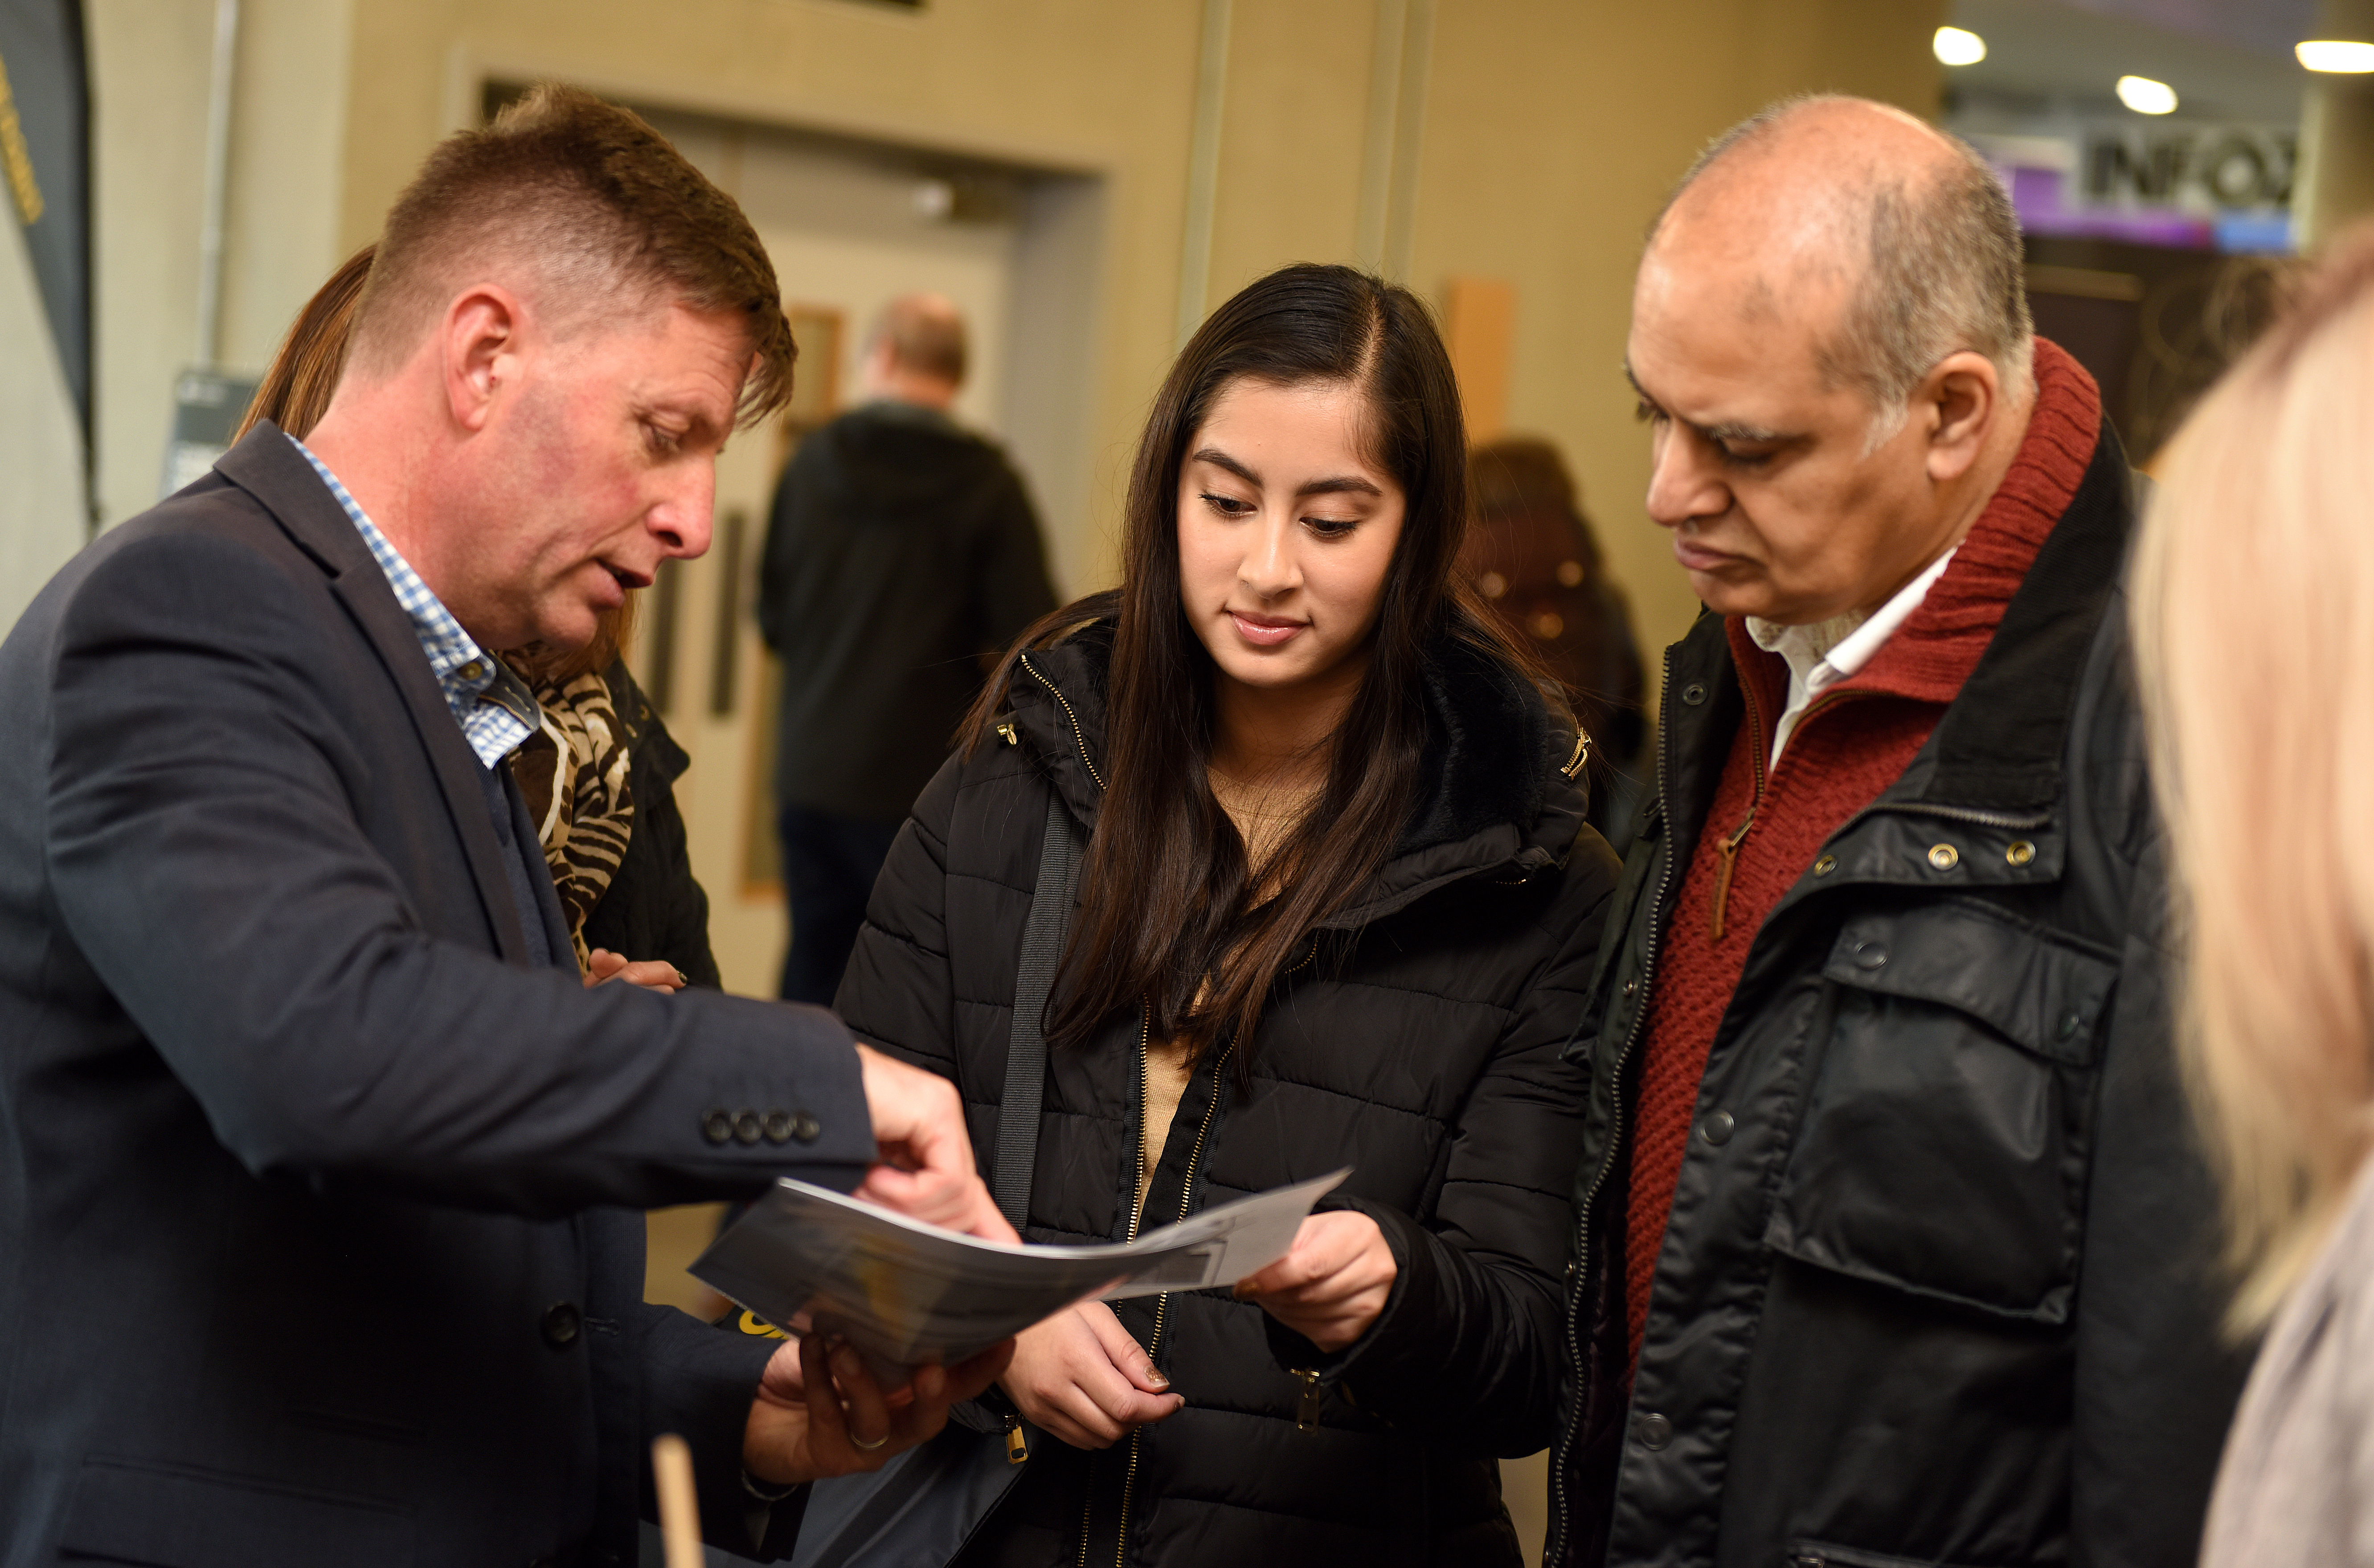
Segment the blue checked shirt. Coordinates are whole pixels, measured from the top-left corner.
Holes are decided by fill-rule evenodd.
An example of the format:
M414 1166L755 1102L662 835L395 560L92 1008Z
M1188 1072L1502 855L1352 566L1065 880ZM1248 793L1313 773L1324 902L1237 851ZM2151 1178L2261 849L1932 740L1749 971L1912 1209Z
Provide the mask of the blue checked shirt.
M311 464L355 525L412 623L434 676L469 745L486 767L493 768L541 726L541 711L526 684L499 660L484 652L383 535L328 467L293 435L289 439Z

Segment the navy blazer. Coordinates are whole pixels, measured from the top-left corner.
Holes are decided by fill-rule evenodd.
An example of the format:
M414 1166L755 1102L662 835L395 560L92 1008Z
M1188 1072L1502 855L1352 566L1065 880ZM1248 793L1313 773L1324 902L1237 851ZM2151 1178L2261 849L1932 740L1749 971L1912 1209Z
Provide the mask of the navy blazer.
M769 1345L644 1304L641 1208L753 1193L780 1173L851 1187L874 1150L850 1036L829 1013L707 993L582 988L573 969L534 968L479 765L437 687L410 624L347 517L288 439L262 425L205 479L86 549L48 585L0 647L0 1565L76 1557L201 1568L632 1562L650 1434L678 1430L694 1445L711 1539L754 1552L738 1463L741 1432ZM540 878L546 946L569 960L559 909Z

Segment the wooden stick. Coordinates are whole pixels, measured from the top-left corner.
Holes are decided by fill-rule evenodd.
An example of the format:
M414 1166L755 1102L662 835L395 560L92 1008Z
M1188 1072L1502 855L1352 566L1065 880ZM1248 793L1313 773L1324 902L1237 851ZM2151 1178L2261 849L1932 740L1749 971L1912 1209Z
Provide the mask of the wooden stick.
M704 1568L705 1560L700 1541L698 1502L688 1446L681 1436L670 1433L657 1437L652 1444L652 1459L661 1529L664 1544L666 1568Z

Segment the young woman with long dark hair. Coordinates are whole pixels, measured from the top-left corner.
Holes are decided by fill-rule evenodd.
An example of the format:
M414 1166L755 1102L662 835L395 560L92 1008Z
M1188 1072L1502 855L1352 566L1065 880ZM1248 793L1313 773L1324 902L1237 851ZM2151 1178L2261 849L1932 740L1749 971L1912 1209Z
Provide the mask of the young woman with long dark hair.
M1022 1336L1002 1394L1040 1433L1027 1469L960 1559L966 1563L1517 1562L1492 1457L1530 1454L1548 1441L1559 1375L1560 1279L1585 1081L1563 1060L1616 867L1585 817L1586 737L1453 579L1466 509L1459 394L1435 326L1411 294L1345 267L1295 266L1261 279L1216 312L1182 353L1153 406L1130 486L1121 587L1049 616L1009 654L891 852L838 1003L858 1035L959 1083L984 1160L994 1147L1017 966L1052 791L1087 835L1078 902L1046 1022L1051 1052L1026 1236L1040 1243L1116 1240L1247 1193L1353 1167L1283 1260L1238 1288L1076 1308Z

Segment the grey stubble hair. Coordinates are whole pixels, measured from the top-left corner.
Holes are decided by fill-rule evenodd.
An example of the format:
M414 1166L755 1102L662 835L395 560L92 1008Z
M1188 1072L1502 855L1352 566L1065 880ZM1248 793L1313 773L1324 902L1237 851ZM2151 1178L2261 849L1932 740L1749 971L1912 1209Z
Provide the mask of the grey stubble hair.
M1875 448L1901 427L1913 390L1942 359L1957 351L1975 351L1993 363L2007 392L2028 387L2033 376L2034 327L2026 294L2023 240L2010 197L1991 166L1965 141L1941 133L1949 155L1941 168L1883 175L1860 193L1848 193L1846 217L1863 228L1865 269L1832 336L1817 350L1817 369L1825 386L1855 385L1875 410L1870 445ZM1652 237L1682 193L1726 156L1767 140L1787 121L1808 107L1858 101L1839 95L1808 95L1780 100L1722 133L1700 153L1651 227Z

